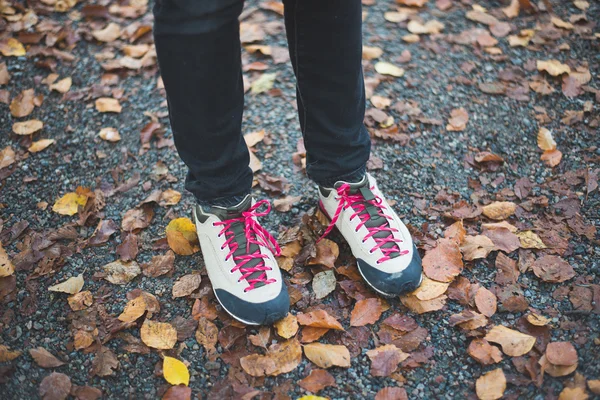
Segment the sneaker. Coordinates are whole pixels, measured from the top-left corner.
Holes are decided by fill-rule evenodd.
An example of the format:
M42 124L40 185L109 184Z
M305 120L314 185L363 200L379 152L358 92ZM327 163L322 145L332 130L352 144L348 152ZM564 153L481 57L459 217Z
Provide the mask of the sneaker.
M357 267L365 281L376 291L384 296L391 297L412 291L418 288L422 280L422 267L420 257L407 228L390 206L378 188L375 179L368 173L359 183L337 182L333 188L319 187L320 209L332 220L322 237L324 237L336 226L348 243L357 262Z
M244 200L234 207L226 208L216 206L208 207L195 206L194 217L199 240L209 278L216 297L221 305L232 317L247 325L262 325L271 324L287 315L290 304L289 296L274 255L279 255L280 249L275 239L257 222L256 218L267 215L270 210L270 203L266 200L255 202L249 194ZM264 211L257 211L263 206L267 206Z

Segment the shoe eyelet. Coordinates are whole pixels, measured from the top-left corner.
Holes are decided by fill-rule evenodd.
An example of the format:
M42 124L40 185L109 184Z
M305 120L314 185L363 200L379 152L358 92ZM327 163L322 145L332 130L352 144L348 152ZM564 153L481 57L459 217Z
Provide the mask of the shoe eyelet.
M216 223L214 221L212 224L213 227L216 227Z

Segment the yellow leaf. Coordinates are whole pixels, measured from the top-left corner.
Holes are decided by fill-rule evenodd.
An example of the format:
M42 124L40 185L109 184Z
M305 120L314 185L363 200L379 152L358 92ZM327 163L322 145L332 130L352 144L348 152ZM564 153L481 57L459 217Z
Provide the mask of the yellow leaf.
M569 73L572 71L568 65L564 64L557 60L552 59L547 61L537 60L537 69L540 71L545 71L553 76L558 76L564 73Z
M102 112L110 112L119 113L123 110L118 100L113 98L108 98L104 97L96 100L95 105L97 111Z
M515 213L516 209L516 204L512 202L508 202L494 202L490 204L483 207L482 211L485 216L491 219L498 220L503 220L511 216Z
M510 47L515 47L519 46L526 47L535 34L535 31L531 29L526 29L520 31L519 35L512 35L508 37Z
M28 121L20 122L16 122L13 126L13 132L18 135L30 135L42 129L44 123L38 120L34 119Z
M86 205L88 197L75 192L71 192L66 194L56 201L53 207L53 211L59 214L71 216L74 215L78 212L78 205L83 207Z
M0 42L0 52L5 56L22 56L26 54L26 51L22 43L17 40L18 39L10 38L5 42Z
M502 369L498 368L483 375L476 381L476 392L479 399L484 400L493 400L500 399L503 395L506 388L507 381Z
M189 383L190 375L187 366L179 360L171 357L165 356L163 363L163 374L166 381L173 385L185 384L187 387Z
M1 242L0 245L0 278L6 277L12 275L14 272L14 267L7 254L2 246Z
M49 88L51 90L55 90L59 92L60 93L66 93L70 90L72 83L72 79L71 77L67 77L55 83L50 85Z
M266 92L272 88L274 84L276 77L277 73L264 73L257 79L251 84L251 91L253 94L257 94L261 93Z
M11 361L20 356L21 355L21 351L15 350L14 351L9 349L8 347L4 345L0 345L0 362L6 362Z
M422 301L432 300L444 294L447 290L450 284L451 283L445 283L432 280L425 276L423 276L423 280L420 287L411 293L409 294L413 296Z
M293 314L288 313L286 317L276 322L274 326L277 330L278 335L286 339L293 337L297 332L299 328L298 322L296 316L292 315Z
M536 313L532 313L527 315L527 321L531 324L535 326L545 326L549 324L550 320L550 319Z
M319 343L312 343L303 346L306 357L316 365L322 368L328 368L333 366L346 367L350 367L350 353L346 346L342 345L334 345Z
M56 285L50 286L48 289L49 291L60 292L71 294L75 294L80 292L84 284L83 274L79 274L78 276L72 277L61 283Z
M388 75L396 77L401 77L405 74L405 70L394 65L390 63L381 61L383 62L377 62L375 65L375 70L380 74L384 75Z
M36 153L41 151L45 149L52 144L55 143L55 139L43 139L32 143L30 147L29 146L28 151L32 153Z
M548 247L546 246L538 235L532 231L524 231L516 233L516 234L520 241L521 247L523 248L544 249Z
M153 348L166 350L167 349L172 349L175 345L177 341L177 331L171 324L167 323L157 322L146 319L143 324L140 331L141 340L148 346Z
M178 218L171 221L166 228L167 241L171 249L176 253L180 255L189 255L193 254L199 250L196 229L194 223L188 218Z

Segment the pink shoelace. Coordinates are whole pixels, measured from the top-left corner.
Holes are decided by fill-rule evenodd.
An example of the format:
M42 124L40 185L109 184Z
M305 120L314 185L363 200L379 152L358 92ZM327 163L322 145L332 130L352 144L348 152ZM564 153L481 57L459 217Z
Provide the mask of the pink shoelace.
M329 225L319 240L328 235L334 227L342 211L351 208L354 212L349 219L352 220L357 217L361 220L354 231L356 232L369 221L370 217L366 207L365 203L369 203L376 208L378 215L388 220L392 220L392 217L384 213L385 207L380 197L373 194L375 198L372 200L366 200L360 192L351 194L351 186L345 183L337 189L339 200L338 206L332 219ZM403 241L394 237L392 232L398 232L398 230L389 226L389 224L386 220L382 225L373 227L366 227L368 232L362 239L363 244L368 238L372 238L377 244L369 251L372 253L379 249L384 255L376 261L378 264L391 259L392 253L397 253L401 256L408 254L409 250L401 250L398 244ZM374 237L378 232L390 232L384 237ZM388 243L393 243L393 245L388 247L382 247ZM372 192L374 187L369 187Z
M230 250L225 259L229 260L232 256L237 265L230 271L233 273L239 270L242 274L238 282L244 279L248 282L249 286L243 290L246 292L255 289L257 284L261 283L265 285L276 282L273 278L267 279L267 271L273 269L266 266L263 260L269 257L265 254L261 254L260 248L250 254L250 245L254 244L265 247L272 251L275 256L279 256L281 251L277 242L273 236L255 220L255 217L267 216L271 209L270 203L266 200L260 200L247 210L242 212L242 216L238 218L234 218L214 223L213 226L222 226L219 236L225 234L227 239L221 248L222 250L229 246ZM239 246L235 239L235 234L231 228L234 223L242 223L244 226L244 231L246 239L246 254L234 256L234 253L238 250ZM261 259L259 263L253 266L244 266L255 259ZM265 204L267 206L266 210L261 212L256 210ZM251 276L257 272L263 272L259 275L251 278Z

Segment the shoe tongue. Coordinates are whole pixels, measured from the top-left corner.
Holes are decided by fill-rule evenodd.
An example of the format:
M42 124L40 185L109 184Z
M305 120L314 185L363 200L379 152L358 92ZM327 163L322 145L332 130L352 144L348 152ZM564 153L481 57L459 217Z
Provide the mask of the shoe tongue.
M248 251L247 250L247 240L245 230L245 226L243 222L234 222L229 229L234 233L234 242L238 244L238 248L233 254L234 257L253 253L259 250L259 246L253 243L250 244ZM252 198L249 194L245 199L236 206L224 208L224 207L215 206L211 207L210 212L218 217L222 220L233 219L242 217L242 213L250 208L252 204ZM261 262L261 258L254 258L244 264L243 269L255 267ZM247 279L255 279L262 275L265 271L258 271L251 274ZM265 284L261 282L259 282L254 285L255 289Z
M387 219L379 214L379 209L369 202L376 199L374 194L368 186L369 182L366 175L360 182L355 183L343 182L337 182L335 186L337 188L343 184L346 183L350 186L350 194L354 195L360 193L364 199L365 211L361 211L361 215L365 213L369 213L369 218L365 225L368 228L380 227L388 225ZM384 238L393 236L392 232L386 231L381 231L372 236L375 238ZM381 246L383 248L387 248L398 247L394 242L388 242ZM396 251L388 255L392 258L399 256L400 252Z

